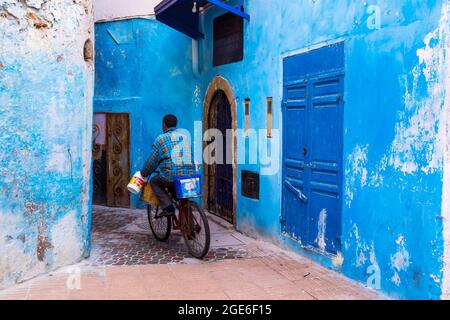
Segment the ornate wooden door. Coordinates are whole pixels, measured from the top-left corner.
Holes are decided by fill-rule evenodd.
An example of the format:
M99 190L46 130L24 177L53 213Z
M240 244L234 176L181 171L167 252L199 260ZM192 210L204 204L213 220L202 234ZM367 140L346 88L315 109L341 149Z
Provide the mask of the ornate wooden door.
M234 216L233 193L233 167L232 163L227 163L227 156L233 152L227 142L227 130L232 129L232 120L230 104L224 92L219 89L215 95L211 103L208 121L209 119L208 127L219 130L222 134L222 143L217 144L223 146L222 159L216 158L217 163L208 166L207 182L209 189L207 203L209 211L210 210L226 220L232 223Z
M130 143L130 132L129 115L121 113L119 114L108 114L107 121L107 143L108 147L107 172L107 205L114 207L130 207L130 195L127 189L127 184L129 183L130 175L129 147Z
M106 114L102 113L96 113L94 116L93 147L93 204L98 205L107 205L106 197L107 175L106 160L107 156L106 121Z

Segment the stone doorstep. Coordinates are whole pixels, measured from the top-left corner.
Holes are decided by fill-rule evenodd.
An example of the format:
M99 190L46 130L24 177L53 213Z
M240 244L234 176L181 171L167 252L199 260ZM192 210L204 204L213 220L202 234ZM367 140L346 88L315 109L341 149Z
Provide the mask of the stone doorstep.
M241 247L246 245L242 242L235 237L234 238L233 234L227 233L215 233L217 234L212 234L211 239L211 248L220 248L224 247L228 248L233 247Z

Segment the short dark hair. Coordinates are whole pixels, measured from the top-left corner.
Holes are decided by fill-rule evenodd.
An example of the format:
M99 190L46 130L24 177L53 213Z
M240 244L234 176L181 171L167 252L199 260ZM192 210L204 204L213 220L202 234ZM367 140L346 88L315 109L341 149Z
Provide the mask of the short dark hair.
M177 117L173 115L166 115L163 119L163 123L165 124L167 128L173 128L177 127L178 121Z

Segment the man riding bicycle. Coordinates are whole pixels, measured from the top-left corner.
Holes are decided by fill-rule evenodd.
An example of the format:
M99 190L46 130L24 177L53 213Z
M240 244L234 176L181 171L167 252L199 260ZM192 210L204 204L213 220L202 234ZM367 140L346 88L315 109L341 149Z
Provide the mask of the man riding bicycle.
M166 190L174 190L174 179L179 176L193 175L196 171L195 166L193 163L191 150L188 138L177 129L178 119L173 115L168 115L163 118L163 134L157 137L152 147L152 153L144 165L141 173L144 178L147 178L156 172L157 174L149 180L154 193L160 202L162 211L159 215L161 217L173 216L175 213L175 208L173 204L172 199Z

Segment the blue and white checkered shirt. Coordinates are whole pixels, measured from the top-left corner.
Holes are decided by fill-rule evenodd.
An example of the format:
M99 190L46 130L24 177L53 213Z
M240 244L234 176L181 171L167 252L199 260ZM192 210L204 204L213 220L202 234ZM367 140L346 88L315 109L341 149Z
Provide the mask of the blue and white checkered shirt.
M196 173L196 169L192 159L192 153L188 138L175 128L169 129L163 134L157 137L152 147L152 152L145 164L141 172L144 177L148 177L158 170L160 177L172 183L177 176L192 175Z

